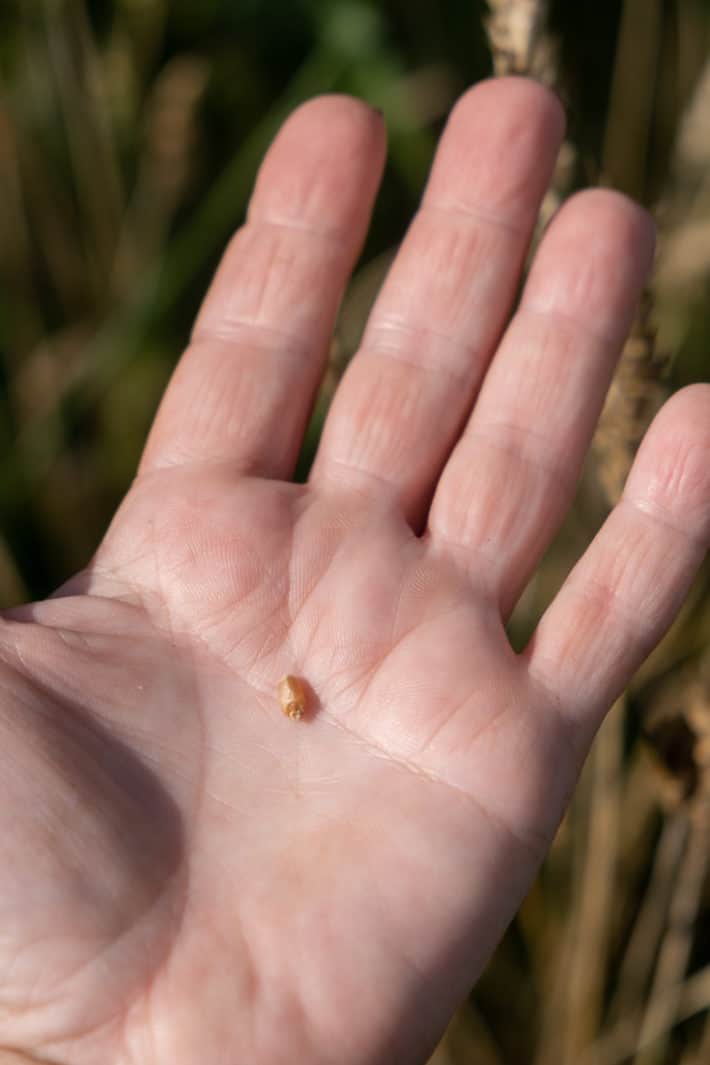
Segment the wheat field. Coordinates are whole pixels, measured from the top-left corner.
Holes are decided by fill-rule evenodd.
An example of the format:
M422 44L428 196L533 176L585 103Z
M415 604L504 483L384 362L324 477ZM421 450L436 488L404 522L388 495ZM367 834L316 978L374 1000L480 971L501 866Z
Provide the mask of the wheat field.
M686 383L710 378L710 4L705 0L635 0L591 2L408 0L5 0L0 15L0 605L46 595L87 560L133 474L147 428L223 246L243 216L258 160L282 118L304 98L326 91L352 92L384 110L390 134L390 162L369 238L342 308L328 371L301 456L300 475L306 474L330 396L361 335L367 312L422 190L438 134L454 99L467 85L491 73L528 73L557 90L569 110L569 129L538 229L576 188L599 183L622 189L652 209L660 229L656 268L622 357L572 513L513 615L510 638L521 644L619 492L644 429L664 398ZM706 565L676 625L608 716L544 868L480 982L459 1010L430 1065L697 1065L710 1063L710 568Z

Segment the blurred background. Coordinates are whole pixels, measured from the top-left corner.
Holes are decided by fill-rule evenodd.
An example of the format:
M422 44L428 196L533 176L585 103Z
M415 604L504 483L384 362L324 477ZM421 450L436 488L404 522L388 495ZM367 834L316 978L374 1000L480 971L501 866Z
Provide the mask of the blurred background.
M557 89L568 107L569 131L538 230L573 190L594 183L612 184L651 208L660 227L657 266L619 367L572 513L511 620L511 640L520 644L617 497L642 432L665 396L685 383L710 378L710 0L380 0L2 0L0 27L0 606L43 596L86 563L132 477L151 419L225 242L242 219L259 159L283 117L299 102L324 90L353 93L384 109L390 136L390 161L368 241L342 309L327 374L304 447L298 475L305 476L333 388L357 346L367 312L422 191L438 134L454 100L469 84L492 73L529 73ZM710 1061L710 566L705 568L676 626L609 715L547 862L483 978L455 1017L431 1065L708 1065Z

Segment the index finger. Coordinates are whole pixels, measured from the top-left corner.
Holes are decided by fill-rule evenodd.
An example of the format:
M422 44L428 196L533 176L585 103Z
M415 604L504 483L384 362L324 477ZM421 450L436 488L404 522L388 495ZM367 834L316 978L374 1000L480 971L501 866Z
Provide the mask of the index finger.
M385 139L382 117L366 104L346 96L324 96L302 106L286 121L262 164L245 224L237 233L225 255L200 314L190 344L180 362L164 398L146 448L140 472L167 465L203 462L229 462L238 471L281 477L291 475L312 403L321 377L341 296L365 235L384 163Z

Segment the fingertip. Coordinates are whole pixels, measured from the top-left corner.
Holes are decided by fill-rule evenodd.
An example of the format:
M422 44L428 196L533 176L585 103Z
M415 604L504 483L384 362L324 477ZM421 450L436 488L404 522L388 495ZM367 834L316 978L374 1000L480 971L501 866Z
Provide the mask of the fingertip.
M609 188L594 187L578 191L568 199L565 208L583 209L593 224L597 221L612 226L626 246L636 254L645 272L649 270L652 264L656 245L656 225L653 215L641 204L620 191Z
M345 138L378 143L384 138L385 125L383 112L360 98L344 93L325 93L313 97L299 105L287 118L281 128L279 137L314 137L320 140L330 140L333 147L337 149L339 141Z
M710 444L710 383L700 382L685 386L672 395L661 410L658 417L688 418L691 424L708 435L708 440Z
M367 217L382 176L386 151L386 132L382 115L363 101L344 94L325 94L311 99L299 106L285 121L263 160L249 206L249 216L262 215L281 222L294 223L330 230L330 220L337 215L338 221L336 236L340 237Z
M542 198L548 188L564 133L564 113L558 98L544 87L529 79L512 77L481 81L463 94L454 106L441 139L427 189L426 198L437 205L463 209L478 209L528 233Z
M549 225L535 257L526 288L524 304L540 312L562 312L568 317L585 323L585 328L618 348L628 333L653 261L656 227L647 211L622 194L606 189L593 188L578 192L567 200Z
M701 540L710 548L710 384L702 383L685 387L670 397L656 416L642 443L627 482L624 496L643 508L666 516L667 520L685 530L690 537Z
M451 117L456 120L464 116L471 107L499 109L519 113L529 118L534 116L537 121L543 123L551 138L560 144L564 138L567 124L566 110L560 97L551 89L531 78L518 75L484 78L463 93L452 110Z
M652 265L656 240L656 226L652 215L640 204L619 191L605 188L594 187L577 191L567 199L550 224L550 231L564 227L579 240L606 240L608 236L613 239L615 248L632 256L645 276Z

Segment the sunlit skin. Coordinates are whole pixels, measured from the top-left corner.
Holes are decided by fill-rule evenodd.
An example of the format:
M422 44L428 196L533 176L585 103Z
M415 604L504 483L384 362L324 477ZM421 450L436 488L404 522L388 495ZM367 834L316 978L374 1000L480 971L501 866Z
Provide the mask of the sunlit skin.
M332 406L309 483L290 483L340 299L365 235L385 156L383 120L363 103L344 97L316 98L289 118L262 165L246 222L229 249L157 417L136 479L91 564L47 601L4 613L0 642L0 1063L38 1061L64 1065L421 1065L489 957L529 886L565 809L585 755L608 706L675 617L710 539L710 387L697 385L672 397L647 433L621 501L565 583L523 653L514 653L505 636L505 621L568 508L600 407L653 256L653 227L642 210L608 190L574 196L550 225L509 325L532 228L564 131L557 99L530 81L511 79L481 84L459 100L442 138L426 192ZM277 685L288 674L306 683L308 711L297 723L283 714Z

